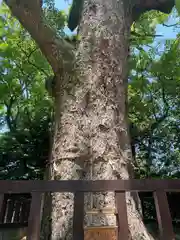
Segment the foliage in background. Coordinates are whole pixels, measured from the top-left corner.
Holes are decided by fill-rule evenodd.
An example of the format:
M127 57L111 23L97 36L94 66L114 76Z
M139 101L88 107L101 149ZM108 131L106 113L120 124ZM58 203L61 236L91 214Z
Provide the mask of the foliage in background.
M180 60L179 56L180 52L180 34L174 39L168 39L163 42L158 41L156 37L161 37L154 32L154 28L158 24L162 24L168 28L169 24L169 18L173 16L173 19L178 21L170 26L179 32L180 24L176 11L169 17L165 14L152 11L150 13L143 15L138 23L134 24L132 31L137 32L139 36L137 41L132 42L130 65L129 84L129 113L131 138L132 142L135 161L135 166L137 177L145 178L150 177L159 177L163 178L179 176L179 148L179 101L180 97L179 93L180 83ZM147 22L150 27L147 29ZM142 38L144 32L144 37Z
M0 11L0 73L0 123L1 131L6 132L1 134L0 139L0 165L1 171L0 178L33 178L42 177L42 170L44 170L48 155L50 143L49 136L49 131L51 127L53 112L53 103L51 98L49 98L44 86L45 79L52 74L52 70L44 57L41 53L38 47L27 32L22 27L16 19L11 16L10 12L6 6L2 4ZM51 19L53 26L59 34L63 35L63 30L65 19L65 14L57 10L52 3L54 1L47 1L44 9L47 19Z

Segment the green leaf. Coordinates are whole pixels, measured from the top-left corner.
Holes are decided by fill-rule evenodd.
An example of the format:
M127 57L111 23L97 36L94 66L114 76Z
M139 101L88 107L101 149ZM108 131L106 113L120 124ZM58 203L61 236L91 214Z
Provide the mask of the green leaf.
M175 0L175 5L178 13L180 16L180 0Z
M7 49L8 45L8 44L3 42L1 43L0 44L0 50L3 51Z

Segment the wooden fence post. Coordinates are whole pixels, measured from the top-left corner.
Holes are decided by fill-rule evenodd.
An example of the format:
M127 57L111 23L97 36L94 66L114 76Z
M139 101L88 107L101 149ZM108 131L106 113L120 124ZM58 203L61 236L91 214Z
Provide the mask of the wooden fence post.
M84 193L82 192L76 192L74 195L74 207L73 224L73 240L84 240Z
M154 196L156 211L159 228L160 235L160 239L163 240L175 240L175 237L173 229L171 216L168 203L166 192L162 191L156 191L155 193L154 191Z
M40 238L41 220L41 215L42 193L40 192L36 192L32 193L32 198L31 202L30 213L28 221L27 239L28 240L39 240Z
M128 226L127 211L126 199L125 192L117 192L116 190L115 195L116 205L117 209L118 231L118 240L128 240L129 230Z
M0 223L4 222L3 221L4 210L3 207L4 203L3 205L4 201L4 194L1 193L0 196Z

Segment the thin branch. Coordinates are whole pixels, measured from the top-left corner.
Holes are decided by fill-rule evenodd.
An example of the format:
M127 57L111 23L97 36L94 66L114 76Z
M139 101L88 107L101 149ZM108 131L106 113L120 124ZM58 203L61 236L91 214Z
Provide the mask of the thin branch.
M29 59L32 55L32 54L38 50L38 47L36 47L29 53L28 57Z
M166 99L165 92L165 90L163 82L160 78L159 76L159 80L161 84L162 96L163 101L164 105L164 115L168 115L169 110L170 108L168 103Z
M160 35L150 34L146 34L142 35L134 31L131 31L131 34L135 36L143 38L148 37L162 37L165 35Z
M4 0L4 1L10 9L12 13L29 33L35 41L44 55L47 59L51 66L56 76L64 69L66 70L71 68L73 63L74 58L74 54L72 46L63 39L59 37L56 33L48 24L43 16L43 12L41 6L41 0L20 0L16 1L12 0Z
M14 104L15 100L13 96L11 96L9 102L10 103L4 102L4 103L7 109L6 116L6 121L7 125L10 130L10 131L14 130L14 129L16 125L16 123L12 116L11 112L13 104Z
M158 119L156 115L155 107L153 97L152 91L149 89L150 96L152 105L152 110L154 117L157 123Z
M49 74L42 68L41 68L34 63L30 60L31 55L37 50L39 49L37 48L33 49L28 55L27 52L23 49L19 43L18 44L18 45L22 52L23 52L27 59L27 62L39 71L43 72L44 75L49 76Z
M174 27L180 25L177 23L168 25L168 24L163 23L162 25L166 27Z
M31 84L30 80L28 83L24 83L24 81L21 81L21 77L22 77L18 71L19 82L21 86L21 91L23 95L23 92L27 90L29 85ZM16 66L21 73L23 75L27 78L25 79L32 79L32 75L30 72L27 76L27 74L22 67L22 66L16 63L15 64Z

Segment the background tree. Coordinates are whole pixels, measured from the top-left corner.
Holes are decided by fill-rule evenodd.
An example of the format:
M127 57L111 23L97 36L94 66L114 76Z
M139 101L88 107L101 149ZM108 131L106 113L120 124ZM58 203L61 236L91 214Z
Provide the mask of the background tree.
M55 98L56 106L56 126L53 156L54 161L51 167L54 171L50 178L66 179L69 175L70 179L88 178L126 178L133 177L132 171L129 140L127 134L127 127L125 103L126 99L126 68L129 45L128 44L128 38L132 21L127 15L126 9L132 10L132 5L112 9L105 2L106 10L105 16L115 14L117 22L112 19L112 27L105 23L106 19L102 18L101 11L105 11L102 5L91 5L85 4L80 30L81 40L77 52L75 63L69 60L74 58L70 45L60 38L47 26L47 22L40 21L42 11L38 7L35 2L15 5L8 0L8 4L14 14L31 34L50 63L56 76L56 94ZM140 14L147 10L156 9L165 11L169 11L175 2L171 1L165 1L160 4L171 3L167 8L152 0L150 4L145 5L134 2L133 15L129 11L129 16L137 17ZM136 211L132 209L133 201L129 195L130 201L128 205L130 220L130 226L134 225L133 218L137 225L136 229L131 228L133 239L138 232L146 235L144 239L148 239L146 231ZM57 194L54 197L52 213L53 223L57 222L55 215L58 216L56 205L59 199L63 195ZM71 204L72 199L68 201L69 195L64 195L66 199L60 201L66 205L65 210L59 208L64 215ZM112 196L101 194L103 201L99 204L106 206L108 201L113 205ZM62 216L65 226L65 230L61 238L65 238L69 218ZM60 225L53 224L53 239L57 239L55 235ZM71 131L62 133L65 129L65 122ZM94 197L95 203L99 202L100 196L98 195ZM63 156L62 165L59 161L59 156ZM97 30L96 25L97 18L100 23ZM89 124L87 120L93 120L94 125ZM67 164L72 166L72 168L63 168ZM38 27L32 27L32 21L38 21L33 25ZM119 55L113 55L118 49ZM93 176L89 176L92 170L94 171ZM82 164L85 158L89 161ZM90 24L90 28L85 27L86 24ZM66 135L72 133L76 134L73 136ZM77 165L82 165L82 171ZM101 90L97 93L97 86ZM66 146L62 145L66 139ZM120 171L114 171L114 167ZM100 77L96 78L98 72ZM104 31L108 36L103 35ZM63 62L60 56L63 55ZM99 112L98 120L96 117ZM107 147L107 138L109 146ZM71 143L73 147L70 150ZM102 33L101 37L98 32ZM111 133L108 129L112 129ZM93 162L93 166L89 163ZM88 20L86 23L86 16ZM118 14L115 13L119 10Z

